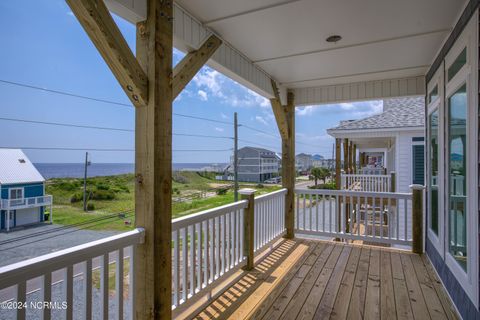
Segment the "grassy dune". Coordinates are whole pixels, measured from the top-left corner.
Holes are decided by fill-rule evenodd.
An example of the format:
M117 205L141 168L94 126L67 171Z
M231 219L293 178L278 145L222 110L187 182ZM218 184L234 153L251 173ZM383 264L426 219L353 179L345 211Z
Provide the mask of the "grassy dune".
M134 227L134 199L135 183L133 174L120 175L103 177L96 177L87 179L87 193L90 198L88 202L92 206L88 213L83 211L83 179L65 178L50 179L47 183L46 192L54 196L53 219L55 224L69 225L78 224L82 228L97 230L112 230L125 231ZM172 187L174 197L172 218L179 217L233 202L233 192L230 188L224 195L217 195L215 189L226 187L231 183L220 182L212 179L213 177L207 173L187 172L175 172ZM250 184L241 184L241 187L252 187L257 189L257 195L278 190L279 186L258 186ZM200 198L201 194L208 197ZM124 213L120 216L116 214Z

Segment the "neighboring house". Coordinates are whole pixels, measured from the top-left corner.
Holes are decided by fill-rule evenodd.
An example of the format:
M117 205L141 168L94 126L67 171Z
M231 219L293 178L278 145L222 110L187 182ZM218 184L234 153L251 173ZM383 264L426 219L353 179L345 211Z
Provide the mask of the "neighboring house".
M424 185L424 97L409 97L388 99L383 101L383 112L373 116L353 121L342 121L339 126L327 130L329 135L343 140L347 139L356 146L359 156L360 169L356 173L374 174L396 172L396 182L395 191L400 192L411 192L409 187L412 183Z
M301 153L297 155L295 159L296 163L296 169L299 171L304 172L310 170L313 166L313 159L312 155L303 153Z
M279 175L279 164L278 157L275 152L266 149L246 146L238 150L238 177L239 181L248 182L256 182L260 183ZM233 163L233 156L232 161Z
M325 162L325 160L323 156L316 154L312 156L312 167L323 167Z
M0 149L0 193L1 197L0 206L0 230L9 230L15 227L38 223L45 221L45 207L50 207L50 214L49 216L50 222L52 217L51 213L52 197L45 194L45 180L22 151L18 149Z

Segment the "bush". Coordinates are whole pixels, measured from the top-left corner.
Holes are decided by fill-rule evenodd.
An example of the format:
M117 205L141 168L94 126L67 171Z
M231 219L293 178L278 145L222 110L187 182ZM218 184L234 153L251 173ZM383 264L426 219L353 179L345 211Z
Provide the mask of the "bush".
M264 188L264 185L260 183L256 185L256 188L260 189Z
M325 184L319 184L315 186L316 185L307 187L310 189L321 189L332 190L336 190L336 184L334 183L327 183Z
M78 202L83 201L83 193L80 192L76 192L78 193L73 194L70 199L70 202L73 203L74 203Z
M112 200L116 197L114 192L110 190L94 190L89 198L95 200Z
M100 183L96 186L97 190L109 190L110 188L110 186L102 183Z
M221 189L217 189L216 192L217 195L226 195L228 191L228 188L219 188Z
M91 211L95 210L95 205L92 203L88 203L87 206L87 211Z

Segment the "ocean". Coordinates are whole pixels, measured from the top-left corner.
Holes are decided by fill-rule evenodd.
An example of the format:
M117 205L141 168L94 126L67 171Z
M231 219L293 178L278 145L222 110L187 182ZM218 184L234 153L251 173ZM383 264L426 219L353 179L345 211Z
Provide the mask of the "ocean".
M56 178L63 178L67 177L74 178L82 178L84 175L84 163L34 163L34 165L43 176L45 179ZM88 177L101 176L106 176L133 173L134 171L134 164L130 163L92 163L88 168ZM173 170L205 171L218 171L223 169L226 165L225 163L173 163Z

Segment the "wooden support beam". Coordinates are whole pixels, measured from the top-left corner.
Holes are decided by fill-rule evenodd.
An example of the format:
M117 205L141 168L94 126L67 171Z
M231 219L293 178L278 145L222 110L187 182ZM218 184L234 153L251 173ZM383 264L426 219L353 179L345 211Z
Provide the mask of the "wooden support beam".
M136 175L135 200L136 226L145 227L145 243L139 246L135 256L135 282L134 293L135 319L171 319L172 295L171 225L172 200L172 67L173 45L173 1L148 0L147 21L137 24L137 56L148 77L149 97L147 106L136 108L136 132L135 171Z
M353 143L351 140L349 144L349 149L348 153L349 157L349 173L352 174L353 174L353 169L354 165L353 160Z
M133 104L137 107L146 105L148 101L148 83L147 76L130 49L127 43L102 0L65 0L90 38Z
M337 138L335 140L335 175L336 189L339 190L341 189L341 139Z
M274 114L279 131L281 135L282 139L289 139L289 132L288 123L284 109L281 103L280 97L276 83L273 79L271 79L272 89L274 93L275 98L270 99L272 110Z
M343 148L344 168L345 174L348 174L349 172L349 141L348 139L344 139L343 142Z
M287 105L283 107L286 118L288 130L288 138L282 138L282 186L288 190L285 202L285 225L287 232L285 238L294 238L294 207L296 170L295 167L295 114L294 95L292 92L288 92L287 97Z
M211 35L200 47L200 48L187 54L175 67L173 71L173 100L180 94L187 84L191 81L198 71L199 71L222 44L222 40L215 35Z
M255 225L254 227L255 219L255 189L243 189L239 191L242 200L248 200L248 207L244 211L244 255L246 258L246 264L244 270L251 271L254 267L254 241L255 233L254 235Z
M356 157L357 151L357 147L355 143L353 146L352 158L353 156L353 173L356 174L357 172L357 155Z
M424 245L423 242L423 194L424 186L420 185L411 185L410 187L412 190L412 253L422 254Z

